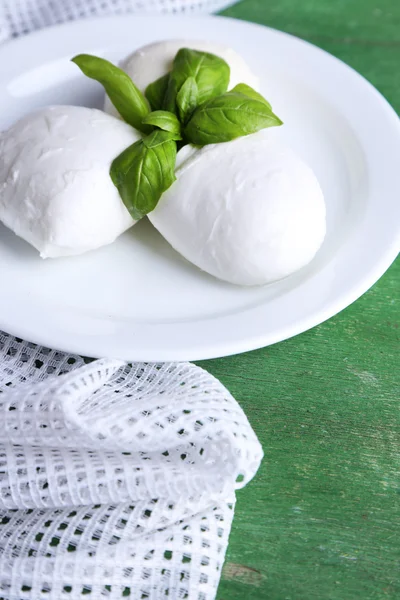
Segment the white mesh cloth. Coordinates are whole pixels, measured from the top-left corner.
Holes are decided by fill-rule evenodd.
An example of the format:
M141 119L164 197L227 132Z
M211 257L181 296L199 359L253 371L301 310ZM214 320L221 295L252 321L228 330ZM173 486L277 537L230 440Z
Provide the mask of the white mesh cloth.
M74 19L112 14L119 14L136 11L143 12L186 13L190 14L203 13L210 13L234 4L234 0L126 0L0 0L0 11L2 10L2 22L0 21L0 34L4 39L8 35L19 35L40 28Z
M39 347L0 332L0 600L67 600L110 598L211 600L215 598L233 515L236 489L244 486L255 474L262 457L262 450L242 410L226 389L204 370L189 364L125 364L120 361L100 360L86 364L82 358ZM135 10L194 11L212 12L233 2L203 0L0 0L0 40L59 22L82 17Z
M236 490L246 484L256 472L262 457L262 450L241 408L221 383L201 369L188 363L140 364L127 365L120 361L100 360L86 364L82 358L44 349L0 333L0 597L5 600L104 598L211 600L215 597L230 531Z

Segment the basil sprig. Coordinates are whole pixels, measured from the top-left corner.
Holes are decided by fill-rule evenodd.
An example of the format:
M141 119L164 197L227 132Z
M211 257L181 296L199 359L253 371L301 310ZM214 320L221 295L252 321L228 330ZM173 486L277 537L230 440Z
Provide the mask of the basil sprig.
M257 132L262 129L283 124L282 122L272 111L269 104L239 92L232 91L219 96L208 101L197 107L184 130L185 137L193 144L202 145L225 142Z
M164 100L168 85L169 81L169 72L167 74L161 77L152 83L148 85L145 91L145 95L150 104L153 111L160 110L164 107Z
M193 78L197 86L197 103L200 104L213 97L224 93L228 88L230 76L230 67L223 59L213 54L193 50L186 48L180 49L175 57L172 70L170 74L164 100L164 108L176 114L177 110L177 96L183 86L188 78Z
M94 56L86 54L76 55L72 60L82 71L88 77L96 80L102 84L108 96L122 118L128 123L139 130L148 133L152 129L142 123L143 119L150 111L149 105L146 99L130 78L123 70L104 59Z
M173 139L178 140L182 140L181 129L181 125L176 115L167 111L159 110L149 113L143 120L143 124L152 125L162 130L167 131L174 135Z
M199 92L198 86L194 77L188 77L185 82L182 86L177 94L176 98L176 102L180 119L183 124L185 124L192 114L198 104Z
M177 148L176 143L169 132L158 130L131 145L116 158L111 165L110 176L120 195L126 207L134 220L138 220L153 210L157 205L162 193L168 189L176 179L174 172Z
M173 63L172 71L149 85L144 96L126 73L106 60L85 54L76 56L73 60L87 76L100 82L120 115L128 123L143 133L144 137L130 146L111 163L110 176L131 216L137 220L154 210L161 196L175 181L174 173L178 141L180 147L188 143L201 146L209 144L225 142L254 133L264 128L281 125L282 121L273 113L270 103L260 94L244 83L237 84L231 91L227 91L230 77L230 68L222 58L209 53L183 48L177 54Z
M256 100L260 101L266 105L272 110L271 104L259 93L257 92L252 88L246 84L242 83L238 83L234 88L232 88L231 92L235 92L243 94L255 100Z

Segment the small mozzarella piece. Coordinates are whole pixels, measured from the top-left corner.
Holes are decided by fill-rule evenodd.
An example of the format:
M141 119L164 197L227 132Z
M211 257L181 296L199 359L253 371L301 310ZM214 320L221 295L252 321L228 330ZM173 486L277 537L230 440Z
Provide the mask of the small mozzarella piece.
M178 155L177 180L163 196L155 210L147 216L172 247L188 260L211 275L235 284L247 286L265 284L286 277L309 263L322 244L326 230L326 214L323 194L314 173L295 153L280 142L276 132L268 130L229 142L206 146L199 150L189 147L184 147Z
M144 93L148 85L171 71L174 59L179 49L186 47L196 50L214 54L225 60L231 68L229 90L241 83L245 83L258 91L260 87L259 79L250 69L242 57L229 47L210 42L194 40L167 40L150 44L139 49L121 61L120 66L131 78L139 89ZM117 112L106 95L104 110L114 116L118 116Z
M72 106L54 106L42 109L21 119L8 130L0 135L0 220L19 236L31 244L39 251L42 258L76 255L111 243L134 223L111 180L109 172L112 160L140 137L139 133L127 124L99 110Z

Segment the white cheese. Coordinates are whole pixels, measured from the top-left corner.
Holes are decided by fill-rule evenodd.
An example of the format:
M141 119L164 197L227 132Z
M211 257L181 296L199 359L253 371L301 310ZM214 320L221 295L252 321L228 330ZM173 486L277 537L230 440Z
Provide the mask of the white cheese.
M211 42L191 40L168 40L160 42L153 43L137 50L122 61L120 66L131 78L139 89L144 93L148 85L167 73L171 70L173 61L179 49L185 47L218 55L226 61L230 67L231 71L229 89L231 89L239 83L245 83L258 91L260 86L258 77L252 72L242 57L231 48ZM117 112L106 95L104 110L109 113L118 116Z
M123 232L134 224L109 175L111 161L140 137L138 132L123 122L95 109L67 106L55 106L42 109L21 119L8 130L0 135L0 220L17 234L35 247L43 258L65 256L79 254L111 243Z
M201 269L220 279L239 285L254 285L265 284L288 276L310 262L322 244L326 230L324 197L314 173L302 160L280 142L278 131L267 130L231 142L206 146L198 150L186 146L178 155L177 180L163 196L155 210L149 214L150 220L169 243L183 256Z

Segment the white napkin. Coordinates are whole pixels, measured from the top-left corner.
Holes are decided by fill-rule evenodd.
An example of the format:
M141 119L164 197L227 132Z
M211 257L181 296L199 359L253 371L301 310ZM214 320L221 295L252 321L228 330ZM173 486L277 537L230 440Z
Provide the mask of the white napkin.
M0 41L8 35L21 35L37 29L58 23L81 18L114 14L121 14L129 12L143 12L186 13L190 14L209 13L222 9L234 3L238 0L124 0L0 0L0 16L3 11L3 24L0 19Z
M188 363L144 364L127 365L120 361L98 360L85 365L82 358L44 349L0 333L0 597L8 600L75 599L89 593L91 598L171 599L210 600L215 598L232 520L236 489L244 486L255 474L262 457L261 447L241 408L221 383L201 369Z

